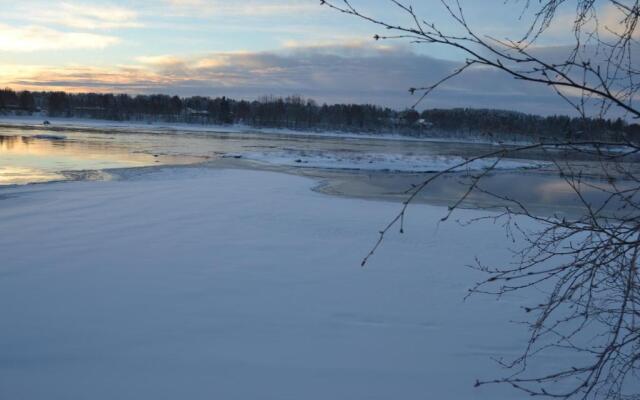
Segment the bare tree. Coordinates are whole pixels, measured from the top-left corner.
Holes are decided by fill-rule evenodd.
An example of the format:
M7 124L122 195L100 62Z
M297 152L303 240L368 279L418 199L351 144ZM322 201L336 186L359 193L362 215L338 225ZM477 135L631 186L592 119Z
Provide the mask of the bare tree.
M530 395L564 399L639 399L640 363L640 275L638 271L638 255L640 243L640 179L637 158L640 148L638 138L626 137L619 142L591 141L538 142L518 147L501 147L490 153L471 158L428 178L408 191L408 197L397 216L381 231L379 239L363 262L363 267L393 228L403 232L408 206L435 180L466 167L480 159L493 159L490 167L469 177L466 191L452 203L443 219L447 219L476 191L495 198L497 209L482 219L502 221L510 236L524 242L510 265L486 265L479 261L473 267L489 275L469 292L502 295L534 288L545 294L543 300L524 308L530 337L520 358L498 361L510 371L508 376L488 381L478 381L475 385L508 384ZM463 53L467 58L456 70L427 86L408 89L419 97L415 105L449 80L473 68L481 67L499 70L516 79L550 87L581 115L604 117L614 112L629 119L640 118L640 110L633 104L638 90L639 71L633 52L639 47L636 38L640 4L639 0L524 0L521 19L528 21L522 36L514 39L499 39L477 33L469 23L459 0L440 0L450 19L449 31L421 17L412 5L396 0L388 2L405 13L405 24L377 18L350 0L320 1L325 7L369 21L386 32L373 37L377 40L409 40L414 43L444 45ZM556 172L573 192L583 212L574 217L535 214L520 200L483 189L482 181L505 158L534 149L548 153ZM547 59L536 45L558 18L560 10L573 5L572 24L573 42L561 59ZM553 152L558 148L589 154L596 168L588 173ZM542 374L531 369L546 353L571 353L564 365L547 366ZM595 204L588 199L587 192L600 192L605 199ZM533 231L522 223L527 220L534 221L537 228Z

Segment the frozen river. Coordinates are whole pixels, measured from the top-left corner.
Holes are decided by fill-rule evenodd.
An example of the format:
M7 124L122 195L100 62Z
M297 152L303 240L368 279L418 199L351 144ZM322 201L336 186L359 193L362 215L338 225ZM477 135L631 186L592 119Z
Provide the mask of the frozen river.
M528 329L517 323L530 317L525 310L545 298L538 287L499 297L477 295L464 301L470 287L486 275L466 267L477 258L491 265L506 265L523 243L506 240L503 226L485 218L469 226L439 222L448 209L427 204L413 206L403 236L393 230L365 269L359 263L378 237L378 231L398 212L399 204L376 199L400 201L408 187L432 175L423 168L438 169L454 160L496 148L484 145L242 133L188 133L42 129L2 127L0 161L5 182L0 189L0 320L0 399L247 399L452 399L513 400L524 396L507 386L473 386L476 379L493 379L509 374L494 361L518 358L527 343ZM570 210L575 201L544 164L544 155L529 154L488 177L486 187L526 197L530 203L553 210ZM422 195L421 203L446 204L459 195L470 172L459 172L448 175ZM561 365L585 365L584 356L554 349L529 364L529 372L548 371ZM489 211L460 210L455 217L469 221L488 215ZM522 219L518 225L528 231L540 228L532 219ZM39 185L19 185L52 180L64 181ZM636 394L638 382L633 380L628 388ZM473 198L474 205L489 200Z
M467 158L495 151L501 147L484 143L467 143L402 139L397 137L345 136L273 131L257 132L230 127L204 130L182 129L164 129L146 126L71 125L43 127L14 124L4 124L0 123L0 186L64 180L98 180L125 179L136 172L133 168L171 165L245 168L280 171L312 177L321 182L316 189L325 193L355 197L401 200L406 198L406 191L434 173L453 166ZM532 208L556 211L560 209L570 212L577 206L575 194L552 170L550 160L554 157L570 160L577 169L586 173L597 170L597 165L583 154L540 151L531 151L500 162L498 169L484 179L484 189L526 202ZM470 176L491 165L495 158L472 163L470 168L451 173L438 180L419 197L418 201L434 204L448 204L463 192ZM495 199L477 192L469 198L467 205L474 206L494 205ZM604 198L599 190L585 190L586 198L596 203ZM600 179L595 175L590 178L597 184Z

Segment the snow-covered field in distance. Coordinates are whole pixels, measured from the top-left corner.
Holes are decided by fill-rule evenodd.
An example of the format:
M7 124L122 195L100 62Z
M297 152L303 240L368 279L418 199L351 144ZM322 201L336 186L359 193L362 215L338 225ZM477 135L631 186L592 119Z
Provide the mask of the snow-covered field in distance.
M506 387L472 388L476 379L496 377L504 373L489 357L513 357L521 350L526 331L508 321L525 317L520 307L535 302L536 298L514 297L502 298L478 297L462 302L468 288L481 276L465 267L477 256L490 263L508 260L507 242L501 227L487 222L462 227L454 223L437 224L446 208L418 205L411 208L406 235L392 234L367 268L359 268L360 260L376 239L378 230L398 211L398 204L331 197L310 191L313 182L296 176L259 171L197 168L165 168L124 181L98 182L69 182L3 189L0 201L0 321L0 399L50 399L258 399L462 399L513 400L523 396ZM478 211L461 211L460 217L477 217ZM547 364L552 367L558 359L550 357Z
M474 138L457 138L425 137L419 138L390 133L386 134L359 133L328 131L297 130L282 128L258 128L243 124L225 125L186 123L176 123L156 121L116 121L92 119L51 117L33 115L35 116L0 116L0 126L13 127L29 127L53 130L79 129L100 131L105 130L112 132L124 131L129 132L134 131L144 133L174 133L207 134L233 133L278 135L298 137L319 137L353 139L367 139L418 142L440 142L503 145L507 144L516 145L523 144L523 142L498 142ZM44 127L43 123L46 119L51 124Z

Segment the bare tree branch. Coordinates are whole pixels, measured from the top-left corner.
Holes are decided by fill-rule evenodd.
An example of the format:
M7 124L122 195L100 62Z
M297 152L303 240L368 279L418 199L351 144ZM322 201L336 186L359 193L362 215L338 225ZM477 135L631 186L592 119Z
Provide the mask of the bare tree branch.
M379 232L379 238L362 262L364 267L394 227L403 233L408 209L420 194L445 175L467 170L467 188L452 203L442 220L447 220L475 193L491 196L496 205L491 213L467 222L486 220L502 223L511 239L524 245L515 250L513 262L503 266L485 265L479 260L471 267L487 274L487 278L473 287L469 294L483 293L501 296L534 289L543 295L543 300L524 307L530 334L522 354L513 360L496 360L511 371L507 377L477 381L475 385L506 384L529 395L561 399L640 399L637 389L640 378L640 276L638 269L640 237L640 169L634 157L640 150L638 139L626 137L622 143L601 141L561 141L500 148L494 151L467 159L443 171L433 174L407 192L408 196L397 215ZM454 34L443 31L433 22L420 17L411 5L397 0L388 1L408 16L411 22L403 25L375 18L355 7L350 0L320 1L327 8L365 20L393 34L373 36L377 40L408 40L414 43L445 45L466 55L467 59L460 67L432 84L408 90L421 95L415 105L452 79L476 67L493 68L519 80L550 87L584 117L593 112L590 106L597 104L597 114L602 118L614 109L630 118L640 118L640 111L634 104L640 85L637 78L640 72L632 56L640 12L640 0L525 0L521 19L529 18L529 24L523 36L516 40L498 39L477 33L469 24L458 0L440 0L450 19L463 32ZM503 160L534 149L548 153L555 171L572 193L582 212L571 219L561 214L541 215L533 212L521 201L483 188L482 182ZM557 20L561 7L575 5L573 24L573 46L562 60L545 59L534 45ZM586 176L580 167L547 151L555 148L583 152L599 169L601 181ZM545 354L571 354L564 364L546 367L546 373L532 368ZM489 166L475 175L468 172L472 164L480 160L489 161ZM599 15L604 10L617 12L618 24L613 26ZM602 194L603 202L593 204L587 195L590 191Z

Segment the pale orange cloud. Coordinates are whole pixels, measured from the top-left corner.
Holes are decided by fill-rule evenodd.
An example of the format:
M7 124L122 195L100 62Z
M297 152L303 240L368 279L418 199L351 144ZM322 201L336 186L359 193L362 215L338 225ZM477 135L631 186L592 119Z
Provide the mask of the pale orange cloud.
M640 37L640 29L637 27L627 26L625 19L629 12L611 4L608 4L603 11L600 23L608 34L619 35L626 33L626 29L633 29L632 36L637 39Z
M93 5L64 2L60 4L51 2L45 6L37 7L32 7L24 10L24 17L28 20L42 24L48 24L64 26L84 30L94 30L139 27L143 26L138 20L137 12L131 9L119 6L109 5Z
M16 27L0 23L0 51L15 52L29 52L45 50L90 49L102 49L120 42L118 38L113 36L90 33L78 32L69 32L61 31L45 27L32 25L23 27Z
M62 90L73 92L91 91L96 92L105 92L118 91L118 87L127 87L131 88L162 85L171 83L168 79L150 70L132 66L124 66L112 68L104 68L76 65L60 67L25 65L14 66L6 65L0 68L0 86L8 86L18 90Z
M185 60L176 56L170 55L162 55L158 56L140 56L135 59L142 64L151 66L160 67L167 67L184 64Z
M263 0L234 1L220 0L164 0L171 6L181 9L186 12L195 13L199 15L238 16L269 16L296 13L313 11L317 12L319 8L317 3L306 1L287 1L271 2Z

